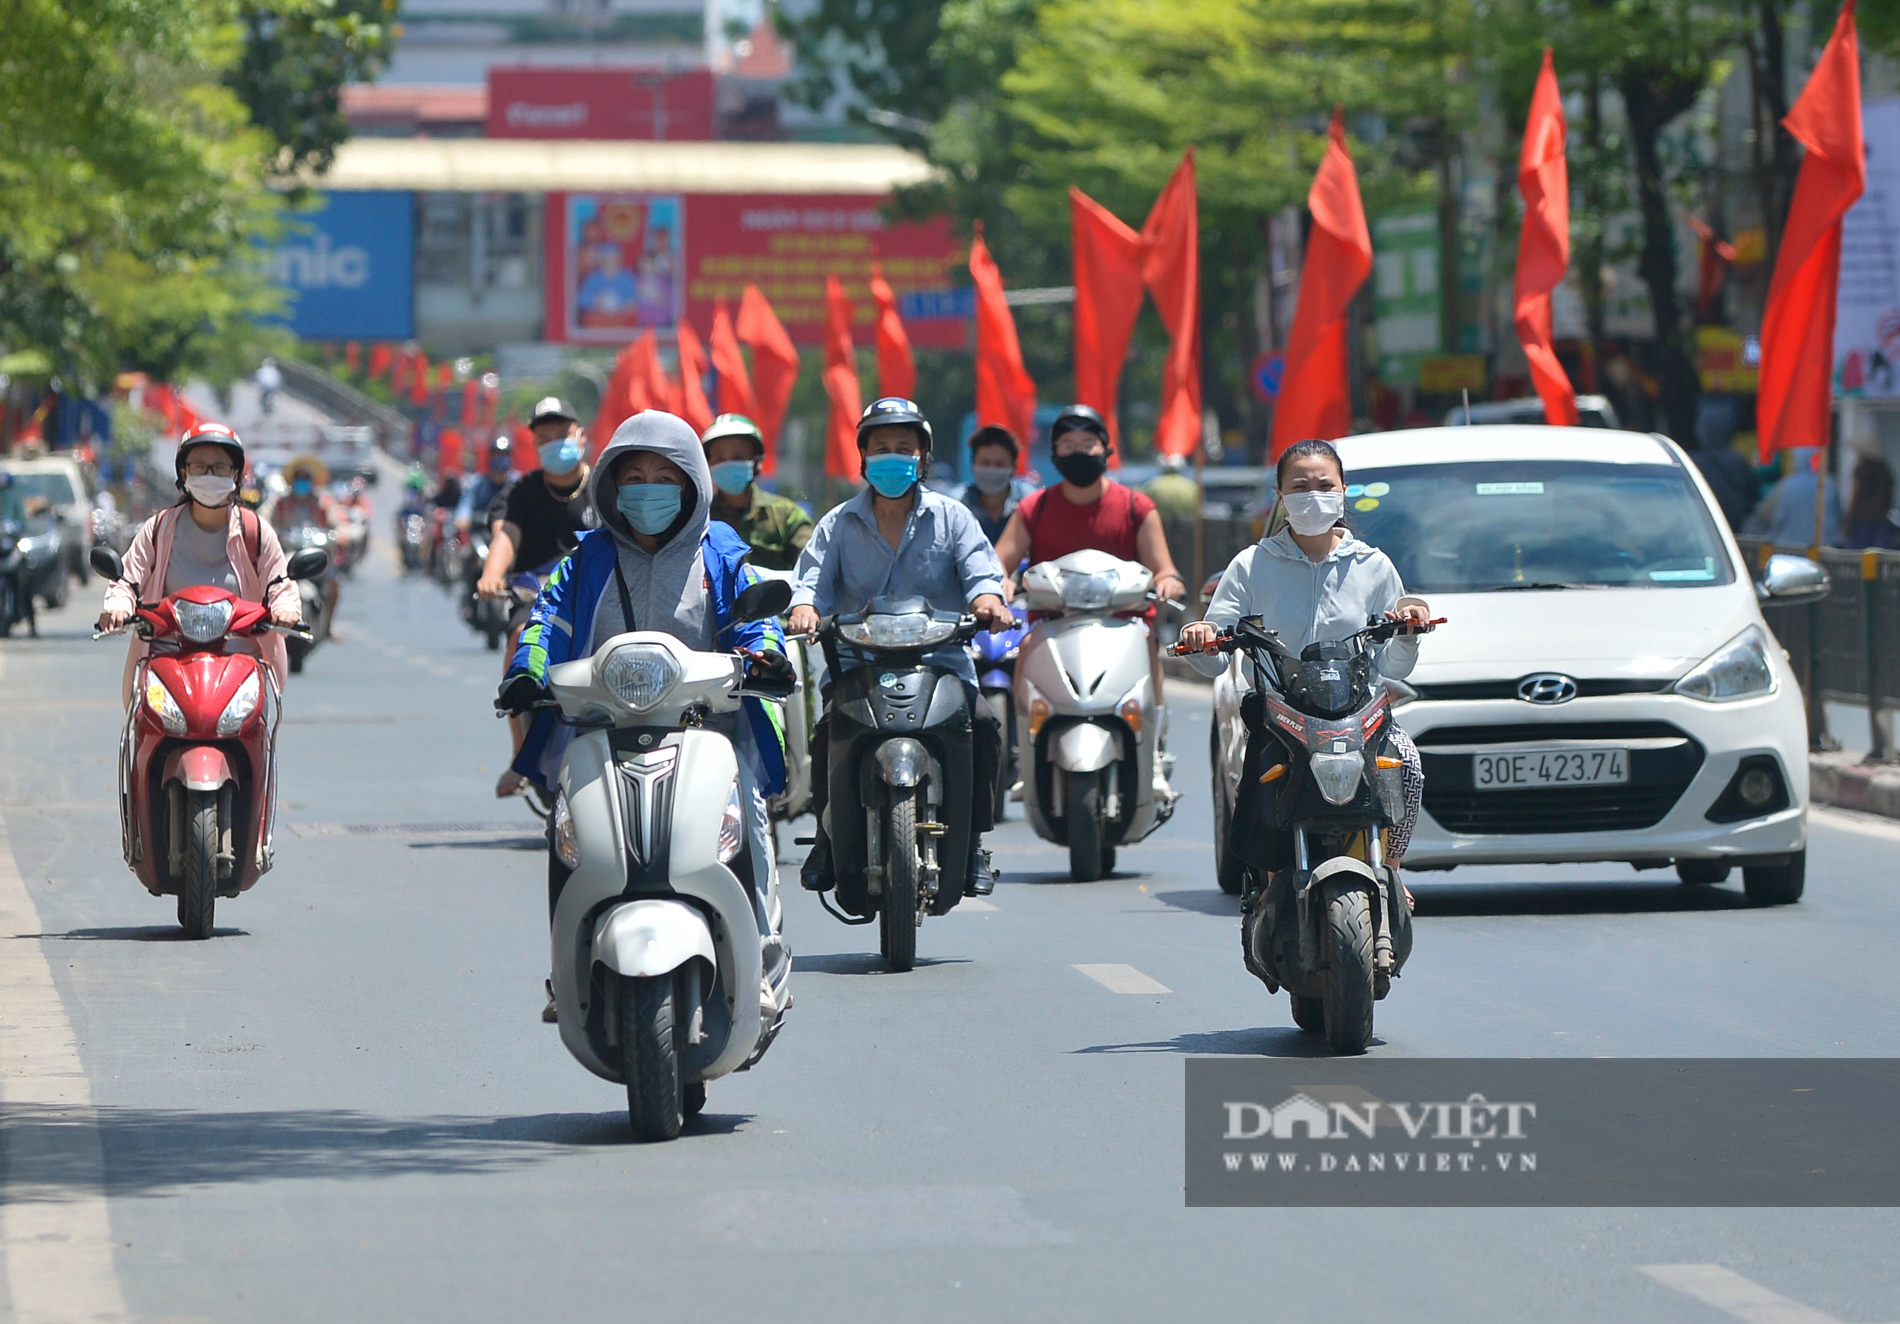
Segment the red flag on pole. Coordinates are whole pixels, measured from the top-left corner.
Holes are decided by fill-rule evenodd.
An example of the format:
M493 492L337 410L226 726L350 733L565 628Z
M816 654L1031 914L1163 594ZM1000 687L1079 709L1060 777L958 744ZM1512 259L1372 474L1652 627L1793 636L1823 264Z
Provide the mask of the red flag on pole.
M369 358L368 375L372 380L380 380L389 372L395 361L395 355L390 345L385 342L378 342L372 345Z
M410 355L409 368L409 397L412 405L420 406L428 402L430 391L430 367L426 354L419 350Z
M1552 425L1575 426L1580 422L1574 389L1553 348L1552 292L1563 280L1569 261L1569 202L1565 151L1566 125L1551 50L1547 46L1530 105L1517 176L1525 205L1516 267L1514 317L1516 331L1527 358L1533 386L1544 404L1546 422Z
M1170 336L1170 351L1164 367L1161 406L1155 434L1155 448L1163 455L1187 455L1199 447L1203 430L1200 367L1198 228L1194 152L1191 147L1156 201L1140 235L1143 245L1143 276Z
M1865 173L1857 35L1853 0L1848 0L1814 71L1783 125L1806 148L1772 274L1763 321L1757 419L1761 459L1766 462L1777 449L1826 445L1830 435L1831 391L1843 216L1865 189Z
M1132 228L1074 187L1070 188L1074 280L1075 288L1073 351L1077 401L1095 408L1107 421L1112 439L1118 435L1118 382L1143 298L1141 239Z
M680 408L677 412L698 432L703 432L711 425L713 414L704 391L704 378L707 366L705 349L689 321L681 320L675 328L680 366Z
M1336 108L1329 131L1329 143L1307 199L1313 222L1302 267L1301 285L1287 351L1287 360L1271 431L1270 452L1274 458L1295 442L1310 437L1332 439L1346 434L1351 425L1347 310L1372 267L1371 242L1353 164L1347 149L1342 111Z
M827 323L824 385L831 402L826 437L826 474L855 482L861 478L861 460L856 447L856 426L863 407L851 331L852 307L835 272L827 276Z
M774 473L778 438L797 376L799 356L791 340L761 290L754 284L748 284L743 293L736 324L737 339L753 348L752 375L758 411L754 418L762 430L766 446L763 473Z
M679 414L678 388L664 368L658 352L656 333L649 327L637 343L639 376L643 380L645 395L644 407Z
M878 309L875 343L879 377L879 395L910 398L915 389L916 371L912 348L898 312L896 296L882 275L881 264L873 261L869 288Z
M757 422L757 404L745 361L725 301L716 302L710 338L710 356L712 367L718 377L719 412L741 414Z
M615 359L610 375L602 393L591 433L590 457L598 454L619 424L631 415L628 398L630 381L637 371L635 363L635 345L629 344Z
M1015 324L1006 302L1001 275L984 241L981 222L976 225L969 256L969 267L976 289L976 426L1001 425L1022 441L1018 472L1026 471L1036 403L1036 388L1024 365Z

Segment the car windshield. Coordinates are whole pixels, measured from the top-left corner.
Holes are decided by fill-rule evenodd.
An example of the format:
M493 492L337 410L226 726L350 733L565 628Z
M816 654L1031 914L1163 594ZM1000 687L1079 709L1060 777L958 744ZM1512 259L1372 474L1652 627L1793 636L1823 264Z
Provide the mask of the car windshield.
M1349 477L1348 512L1356 533L1391 557L1407 589L1422 593L1505 591L1514 589L1619 587L1680 588L1732 583L1735 573L1708 508L1684 472L1673 464L1639 465L1533 459L1356 470Z
M52 472L17 472L14 477L14 487L23 497L43 498L56 505L70 505L76 500L70 480L66 475Z

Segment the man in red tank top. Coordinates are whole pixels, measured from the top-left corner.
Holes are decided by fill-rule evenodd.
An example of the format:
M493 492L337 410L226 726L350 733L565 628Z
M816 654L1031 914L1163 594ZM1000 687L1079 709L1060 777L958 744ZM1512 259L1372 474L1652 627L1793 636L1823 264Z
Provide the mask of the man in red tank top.
M1185 585L1172 562L1160 514L1151 498L1105 476L1111 447L1107 425L1095 408L1079 403L1064 410L1051 425L1051 452L1062 482L1022 498L995 547L1005 572L1005 596L1014 597L1017 577L1025 565L1056 559L1078 550L1093 549L1144 565L1154 576L1153 589L1159 598L1179 601L1185 596ZM1167 729L1157 638L1153 632L1154 611L1147 612L1158 733L1164 749ZM1157 792L1167 787L1162 761L1157 760Z

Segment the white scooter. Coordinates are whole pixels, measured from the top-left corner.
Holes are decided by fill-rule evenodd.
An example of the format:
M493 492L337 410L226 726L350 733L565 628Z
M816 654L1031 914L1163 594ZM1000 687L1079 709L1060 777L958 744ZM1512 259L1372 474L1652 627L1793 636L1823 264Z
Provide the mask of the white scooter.
M554 997L563 1044L597 1076L626 1084L631 1125L640 1139L672 1139L705 1104L706 1082L756 1063L773 1041L789 1003L789 955L766 970L760 936L770 867L749 838L737 752L728 738L703 724L713 714L737 712L742 697L783 699L783 689L748 688L744 657L692 650L663 632L631 632L612 637L592 655L550 668L547 685L563 721L579 728L564 756L550 828L557 895L551 928ZM758 620L783 613L791 596L787 584L766 581L740 592L734 620ZM769 977L774 1015L767 1017L761 976Z
M1030 566L1021 580L1029 611L1047 618L1035 621L1023 638L1017 661L1015 697L1025 811L1039 837L1069 847L1071 877L1077 881L1100 879L1113 870L1115 846L1141 840L1172 816L1175 798L1155 793L1154 776L1160 741L1147 624L1116 613L1139 612L1154 601L1151 573L1144 567L1093 549Z

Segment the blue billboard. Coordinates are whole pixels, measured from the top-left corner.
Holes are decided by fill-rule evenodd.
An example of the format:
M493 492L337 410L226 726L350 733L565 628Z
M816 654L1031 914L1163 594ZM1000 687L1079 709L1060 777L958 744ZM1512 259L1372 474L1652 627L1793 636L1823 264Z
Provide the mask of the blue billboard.
M292 233L273 251L270 261L275 280L290 292L289 326L300 338L318 340L401 340L413 337L414 240L414 195L408 192L336 192L323 195L317 210L292 216Z

